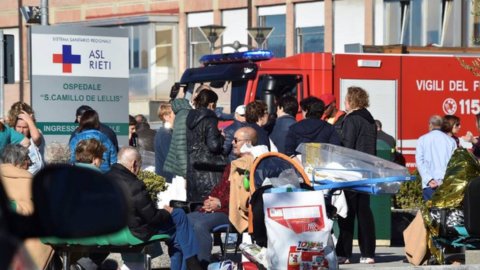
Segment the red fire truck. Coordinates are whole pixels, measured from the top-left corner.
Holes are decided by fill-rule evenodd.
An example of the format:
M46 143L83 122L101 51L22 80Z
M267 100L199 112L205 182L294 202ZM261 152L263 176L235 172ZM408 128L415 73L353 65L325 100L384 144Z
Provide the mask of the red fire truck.
M284 95L295 95L299 101L308 96L318 96L323 93L334 93L339 109L344 109L344 99L348 86L360 86L368 92L370 97L370 111L374 117L383 123L383 130L396 138L398 150L406 157L407 167L415 167L414 153L417 139L428 131L428 121L431 115L455 114L461 118L460 136L471 130L476 135L475 114L480 113L480 77L475 75L480 69L479 60L473 56L390 54L352 54L304 53L284 58L271 58L269 51L254 51L241 53L209 55L202 58L203 67L187 69L181 79L181 83L187 84L190 91L202 83L208 83L219 95L218 106L223 108L224 113L231 113L238 105L261 99L267 102L271 113L274 109L274 98Z

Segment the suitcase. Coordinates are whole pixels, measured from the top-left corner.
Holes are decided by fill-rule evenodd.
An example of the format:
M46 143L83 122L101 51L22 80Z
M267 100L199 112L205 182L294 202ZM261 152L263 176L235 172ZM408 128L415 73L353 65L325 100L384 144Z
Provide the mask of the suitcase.
M469 182L465 190L464 198L463 203L464 217L465 227L470 236L480 237L480 213L477 208L480 204L480 177L476 177Z

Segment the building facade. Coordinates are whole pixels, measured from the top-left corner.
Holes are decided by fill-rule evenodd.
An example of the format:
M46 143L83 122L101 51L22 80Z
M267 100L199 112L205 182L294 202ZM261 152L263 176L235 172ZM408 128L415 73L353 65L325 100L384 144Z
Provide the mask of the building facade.
M361 45L384 45L401 44L415 46L474 47L480 44L480 33L479 0L329 0L319 1L295 0L119 0L48 0L48 21L50 25L75 25L101 27L119 27L128 29L130 34L130 51L128 56L130 65L130 114L143 113L154 119L157 101L166 100L172 83L178 80L185 68L199 66L198 59L212 49L204 34L198 29L202 25L221 25L225 27L223 34L215 43L215 52L232 52L233 48L221 45L232 44L236 41L244 45L240 50L247 50L246 46L259 47L247 34L247 28L258 27L273 27L272 32L263 47L272 50L277 58L304 52L333 52L358 51ZM24 0L12 1L2 0L0 4L0 28L7 34L14 34L16 43L16 61L15 84L5 86L5 112L13 102L20 100L30 102L29 60L29 24L22 18L19 8L23 6L39 6L40 0Z

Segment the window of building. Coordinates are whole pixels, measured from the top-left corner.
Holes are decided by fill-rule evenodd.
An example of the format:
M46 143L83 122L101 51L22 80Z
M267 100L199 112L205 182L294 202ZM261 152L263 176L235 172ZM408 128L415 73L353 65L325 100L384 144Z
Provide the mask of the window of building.
M285 44L286 36L286 19L285 12L286 14L285 6L274 6L272 7L260 7L258 11L259 16L258 21L259 26L264 27L274 27L273 32L265 43L264 48L268 49L274 53L275 57L285 57L286 53L286 48Z
M2 30L4 35L13 35L14 39L14 78L15 82L21 81L20 80L20 72L19 68L20 64L20 54L19 33L19 29L17 28L9 28L7 29L0 29Z
M385 2L384 7L383 13L384 19L384 45L397 44L402 44L402 31L403 27L402 27L404 20L405 14L408 14L408 5L403 6L400 1L395 1L391 2Z
M333 8L334 12L333 17L333 23L334 27L333 32L333 40L334 52L345 52L345 44L356 44L354 43L364 44L365 36L365 7L364 1L333 1Z
M136 25L124 26L124 28L128 28L129 30L130 56L130 69L148 69L148 53L149 49L148 42L148 36L150 28L150 24L143 24L141 25Z
M172 44L173 34L172 27L166 26L157 27L155 35L156 60L155 62L157 67L169 67L173 66L173 58L172 60L173 54L172 50L173 42Z
M222 12L222 25L226 27L225 31L223 32L222 39L222 44L233 44L236 40L241 44L248 45L248 34L247 30L248 26L247 17L248 19L248 13L247 9L236 9L234 10L226 10ZM235 52L233 48L227 46L222 48L223 53ZM243 47L238 51L243 51L247 50L247 47Z
M324 2L313 2L311 3L303 3L295 5L295 41L296 39L295 48L296 53L309 52L324 52Z
M441 40L440 45L448 47L462 47L462 1L451 1L443 0L443 24L442 29Z
M297 53L310 52L324 52L324 26L317 26L315 27L304 27L296 29L296 49Z
M189 39L189 67L197 67L201 65L199 61L199 60L203 55L211 53L210 52L210 47L209 43L205 38L198 27L193 27L195 28L190 28L188 29Z
M213 24L213 12L201 12L197 13L193 13L187 14L188 40L188 67L196 67L200 66L199 59L204 55L210 53L210 48L209 43L203 35L198 27Z
M451 46L460 46L461 12L461 5L460 1L437 0L417 0L413 1L405 0L389 0L384 2L384 40L385 44L402 44L412 46L426 46L430 45Z
M472 0L471 5L471 18L472 24L471 31L469 37L471 37L469 44L476 46L480 45L480 0Z

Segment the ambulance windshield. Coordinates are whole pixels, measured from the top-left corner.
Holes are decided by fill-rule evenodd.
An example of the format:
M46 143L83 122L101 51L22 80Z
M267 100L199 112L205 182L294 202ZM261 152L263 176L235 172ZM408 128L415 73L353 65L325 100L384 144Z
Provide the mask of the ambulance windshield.
M217 104L216 113L220 120L233 120L233 113L238 105L244 104L246 91L247 81L242 80L240 81L230 81L203 82L202 83L188 84L188 88L186 98L190 100L195 96L194 90L198 88L201 85L209 85L212 90L217 94L219 98Z

